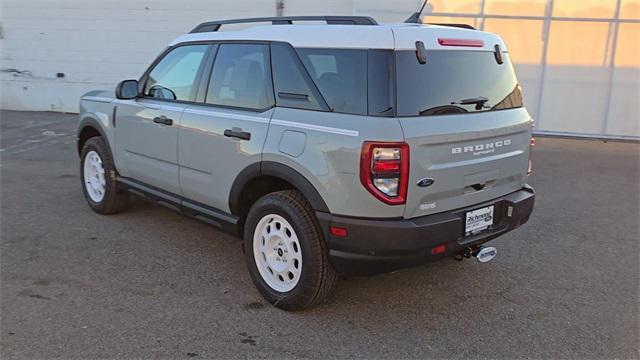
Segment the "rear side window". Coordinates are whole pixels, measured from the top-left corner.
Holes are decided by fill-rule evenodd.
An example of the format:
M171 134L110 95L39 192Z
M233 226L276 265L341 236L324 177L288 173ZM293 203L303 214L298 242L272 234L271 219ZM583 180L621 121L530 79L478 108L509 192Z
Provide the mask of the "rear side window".
M368 113L372 116L393 116L395 111L394 106L395 97L393 82L394 77L393 56L393 51L387 50L368 50Z
M162 99L189 101L193 101L195 96L194 83L209 45L190 45L188 46L181 46L172 50L161 59L150 72L145 85L144 94L146 96Z
M456 50L432 50L427 52L427 64L421 64L417 61L415 51L400 51L396 52L397 96L397 116L420 116L454 114L515 108L523 106L522 96L508 53L502 53L503 64L498 64L493 52Z
M321 105L321 98L314 86L308 79L302 66L298 60L296 54L289 45L273 43L271 47L272 68L274 80L274 85L277 105L285 107L312 110L324 110L326 106Z
M329 49L313 49L303 48L297 50L307 71L312 78L330 108L335 112L367 115L367 50Z
M271 81L269 58L269 45L255 44L222 44L219 48L214 64L205 101L210 104L257 110L261 110L273 106L273 89Z

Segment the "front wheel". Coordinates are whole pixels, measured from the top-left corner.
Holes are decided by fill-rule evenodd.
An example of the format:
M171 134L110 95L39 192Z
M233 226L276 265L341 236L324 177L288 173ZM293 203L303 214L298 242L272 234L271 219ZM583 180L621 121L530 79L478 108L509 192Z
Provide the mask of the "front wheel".
M299 310L310 307L323 301L330 293L336 282L336 273L329 263L327 247L312 208L300 192L290 190L268 194L257 201L248 214L244 232L244 240L245 258L252 280L264 298L272 304L286 310Z
M110 152L102 137L94 137L87 140L82 149L80 168L83 190L86 199L92 209L97 212L103 214L112 214L123 210L127 207L129 199L129 194L117 188L115 166Z

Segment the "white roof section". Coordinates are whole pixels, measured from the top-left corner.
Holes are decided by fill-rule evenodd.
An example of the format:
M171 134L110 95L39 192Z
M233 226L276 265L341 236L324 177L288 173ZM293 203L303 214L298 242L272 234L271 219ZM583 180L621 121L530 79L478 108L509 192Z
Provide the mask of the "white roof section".
M416 50L416 41L422 41L427 50L458 50L495 51L495 45L499 45L502 51L507 51L507 48L502 39L497 34L469 29L435 25L406 24L407 26L392 27L395 39L395 50ZM480 40L484 43L482 47L444 46L439 44L438 39L453 39L476 40Z
M177 38L172 44L190 41L215 40L259 40L288 42L295 47L311 47L322 48L326 47L339 48L370 48L393 49L394 43L393 35L388 27L373 25L327 25L323 24L303 25L294 24L290 25L261 25L238 31L223 31L185 34Z
M255 40L288 42L294 47L313 48L386 49L393 50L416 50L416 41L422 41L427 49L494 51L494 47L497 43L505 51L506 47L501 38L495 34L474 30L434 25L412 24L402 24L364 25L287 24L281 25L260 25L241 30L194 33L185 34L175 39L170 45L194 41ZM438 38L447 38L481 40L485 43L483 47L472 47L442 46L438 43Z

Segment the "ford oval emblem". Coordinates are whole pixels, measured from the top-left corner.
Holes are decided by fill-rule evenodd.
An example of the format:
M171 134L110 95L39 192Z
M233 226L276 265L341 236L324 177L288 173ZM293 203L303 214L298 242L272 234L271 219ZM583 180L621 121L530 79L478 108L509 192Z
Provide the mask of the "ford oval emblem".
M417 184L420 187L427 187L433 184L434 183L434 179L430 178L423 178L418 181Z

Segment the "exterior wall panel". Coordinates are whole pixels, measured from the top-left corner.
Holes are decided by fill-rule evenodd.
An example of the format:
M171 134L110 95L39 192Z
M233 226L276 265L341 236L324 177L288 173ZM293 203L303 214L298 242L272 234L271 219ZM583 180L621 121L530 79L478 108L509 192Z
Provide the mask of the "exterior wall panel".
M76 0L4 0L0 4L0 109L78 112L78 98L87 91L97 89L112 89L119 80L138 77L169 42L204 20L277 15L276 3L283 3L282 15L371 15L380 22L401 22L420 6L421 0L184 0L127 1L119 0L88 1ZM501 34L506 41L524 89L525 101L540 132L640 139L640 41L640 0L588 0L578 3L568 0L534 0L524 3L514 0L459 0L455 1L431 0L425 10L427 22L457 22L468 23L485 30ZM557 21L554 16L575 17L575 21ZM616 26L616 17L623 21Z

